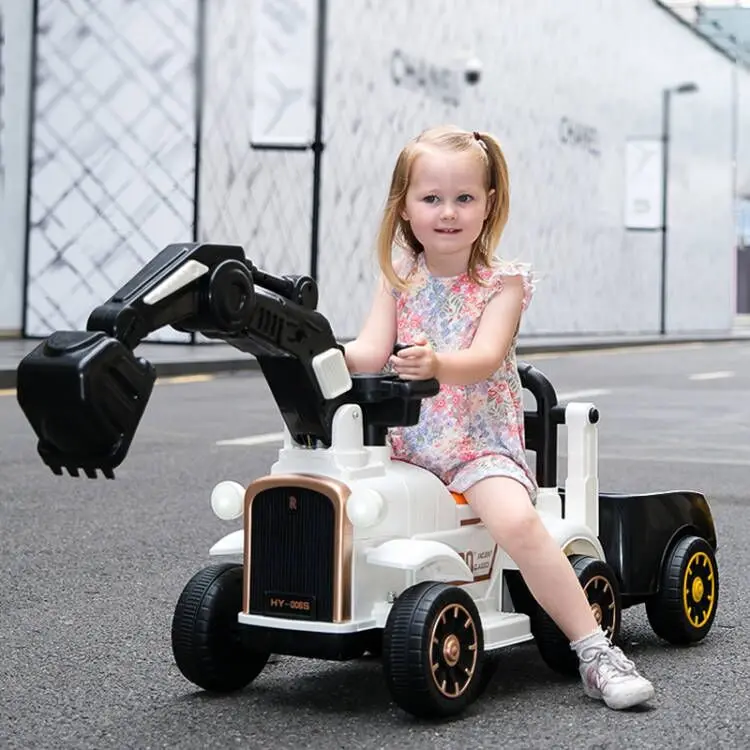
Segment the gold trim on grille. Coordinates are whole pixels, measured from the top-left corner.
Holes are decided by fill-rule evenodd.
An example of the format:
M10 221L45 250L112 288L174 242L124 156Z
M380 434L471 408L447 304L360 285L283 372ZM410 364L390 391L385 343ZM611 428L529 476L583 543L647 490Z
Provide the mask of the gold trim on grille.
M303 474L280 474L266 476L256 480L247 487L244 504L244 549L243 612L249 615L250 591L250 580L252 505L254 498L260 493L269 489L286 489L301 488L319 493L329 498L333 504L335 529L334 537L333 616L333 623L347 622L351 617L351 579L353 536L352 527L345 510L346 502L350 492L349 487L338 480Z

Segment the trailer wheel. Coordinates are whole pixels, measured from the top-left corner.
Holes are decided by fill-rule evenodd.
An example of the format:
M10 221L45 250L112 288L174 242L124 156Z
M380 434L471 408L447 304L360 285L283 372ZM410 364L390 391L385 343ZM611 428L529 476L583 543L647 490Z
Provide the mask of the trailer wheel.
M719 590L719 575L714 550L705 539L695 536L690 536L679 539L667 556L661 572L659 591L646 601L646 614L653 630L659 637L674 645L685 645L702 640L708 633L716 616Z

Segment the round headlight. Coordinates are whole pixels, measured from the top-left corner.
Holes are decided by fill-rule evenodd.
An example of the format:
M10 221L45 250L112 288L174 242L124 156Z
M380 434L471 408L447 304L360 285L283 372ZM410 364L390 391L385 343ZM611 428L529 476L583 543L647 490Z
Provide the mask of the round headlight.
M385 512L385 502L381 494L372 489L366 488L354 489L347 499L346 506L346 512L349 519L355 527L361 527L365 528L373 526L380 522L384 516Z
M227 480L217 484L212 491L210 500L212 509L216 516L222 520L234 520L242 515L244 507L245 488L237 482Z

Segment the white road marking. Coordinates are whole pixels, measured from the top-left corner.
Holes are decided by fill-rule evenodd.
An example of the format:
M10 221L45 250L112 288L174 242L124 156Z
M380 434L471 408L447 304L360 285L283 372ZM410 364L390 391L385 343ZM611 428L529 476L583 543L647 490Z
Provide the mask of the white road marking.
M604 395L608 395L612 392L607 389L587 389L575 391L557 393L558 401L572 401Z
M678 344L674 343L616 346L605 348L575 349L522 354L524 352L518 352L518 359L522 361L535 361L582 356L604 356L648 353L652 352L679 351L705 348L709 344L701 342ZM716 342L717 345L726 342Z
M720 457L716 457L688 455L661 455L657 454L649 455L637 455L624 453L620 454L603 454L599 453L599 461L630 461L635 463L642 462L673 464L685 464L735 466L750 466L750 459Z
M207 382L211 381L215 379L215 375L206 373L204 374L169 376L160 377L156 380L156 384L183 384Z
M689 376L689 380L699 381L721 379L731 378L736 374L732 371L715 371L713 372L696 373Z
M283 432L268 433L238 438L217 441L216 445L223 446L254 446L280 442L283 440Z

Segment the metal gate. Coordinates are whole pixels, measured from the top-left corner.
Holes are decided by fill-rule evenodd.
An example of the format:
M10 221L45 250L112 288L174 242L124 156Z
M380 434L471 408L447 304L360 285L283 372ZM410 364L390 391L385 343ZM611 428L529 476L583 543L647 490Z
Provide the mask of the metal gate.
M310 247L313 157L311 149L262 151L251 149L253 13L249 13L247 0L151 0L144 4L123 0L79 0L74 3L38 0L35 21L36 44L30 172L30 211L23 330L25 336L44 336L56 329L84 328L90 311L108 297L168 243L193 240L240 243L254 263L273 271L306 272L310 267ZM165 327L148 340L187 342L192 338ZM256 238L277 238L261 247Z

